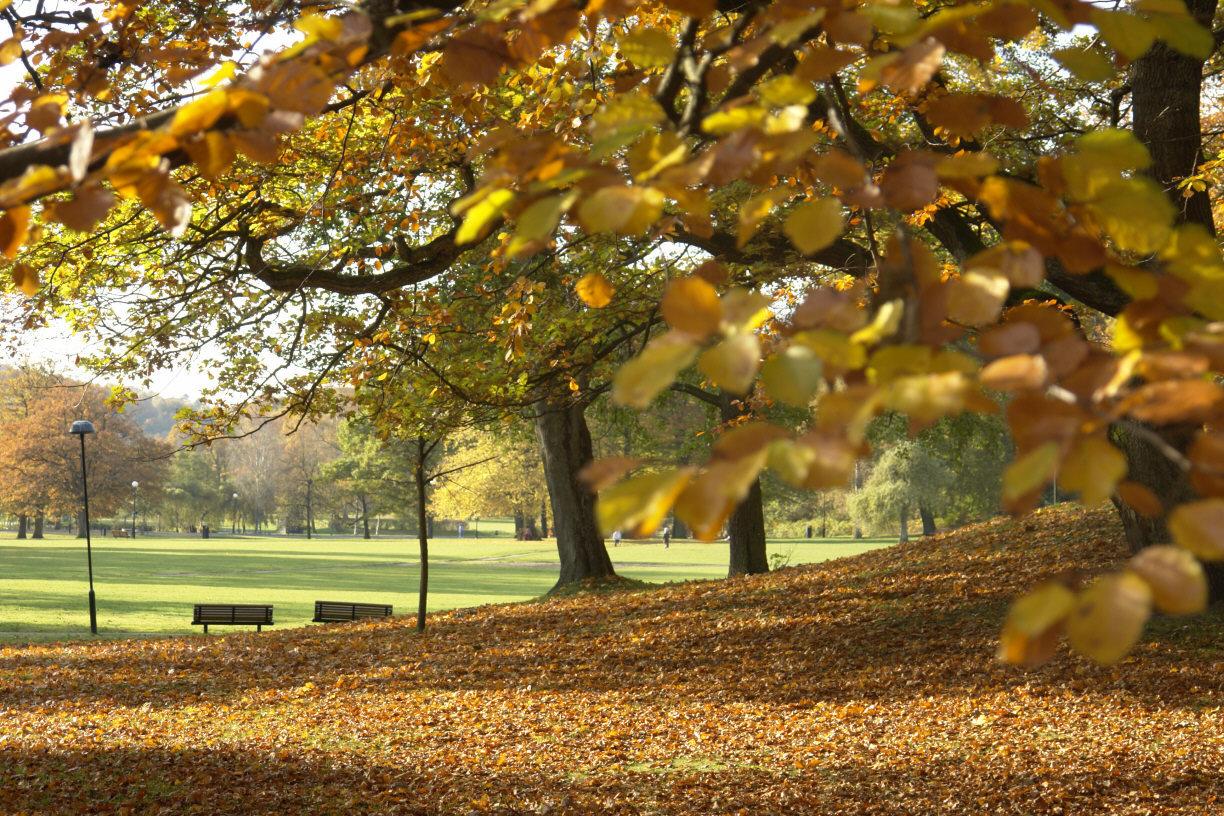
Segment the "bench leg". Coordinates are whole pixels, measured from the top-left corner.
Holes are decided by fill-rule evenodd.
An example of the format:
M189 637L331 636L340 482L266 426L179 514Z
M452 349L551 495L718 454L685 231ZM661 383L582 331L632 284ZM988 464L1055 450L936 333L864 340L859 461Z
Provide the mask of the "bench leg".
M257 625L257 632L261 632L262 630L262 625L258 624Z
M204 634L208 635L208 624L204 624L203 627Z

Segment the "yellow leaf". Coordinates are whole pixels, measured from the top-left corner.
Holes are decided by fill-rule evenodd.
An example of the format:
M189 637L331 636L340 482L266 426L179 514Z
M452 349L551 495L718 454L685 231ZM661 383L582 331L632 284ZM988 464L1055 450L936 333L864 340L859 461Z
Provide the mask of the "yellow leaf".
M337 39L343 31L344 26L341 18L327 17L321 14L307 13L298 18L294 23L293 27L309 36L324 40L333 41Z
M673 331L652 339L638 356L621 366L613 378L612 398L615 403L637 408L645 408L660 392L669 387L679 373L693 362L697 355L697 346L693 339L684 334Z
M605 535L619 529L630 537L640 537L652 534L667 514L676 498L689 482L695 470L690 467L683 467L636 475L600 492L596 505L596 514L601 532Z
M1133 573L1125 572L1100 576L1080 594L1066 624L1068 639L1073 648L1102 665L1111 665L1129 653L1139 638L1151 611L1152 593L1146 582Z
M742 394L747 392L755 379L760 360L760 346L755 334L741 333L728 337L703 353L698 362L698 368L704 375L721 388L734 394Z
M0 218L0 249L6 257L11 259L16 257L29 234L29 223L30 209L26 206L14 206L5 211Z
M202 80L201 84L205 87L214 87L233 77L237 66L233 61L226 61L220 66L208 77Z
M789 192L782 188L775 188L750 197L740 206L737 239L737 247L743 247L755 234L759 226L775 207L777 203L787 196Z
M762 325L772 315L769 309L770 299L765 295L739 287L734 287L721 298L724 330L749 332Z
M641 68L663 67L671 62L675 51L675 47L671 37L665 30L654 28L642 28L633 31L620 38L618 43L621 51L625 58Z
M975 327L987 325L997 321L1010 288L1008 278L1001 273L990 270L980 269L967 271L958 278L948 282L947 306L949 319L962 324Z
M210 131L203 134L198 138L184 143L184 148L204 178L214 179L221 175L233 162L235 155L235 150L226 134L215 131Z
M581 300L589 306L596 309L602 308L610 303L614 290L612 286L605 276L598 272L592 272L583 276L576 284L575 290Z
M788 74L781 74L757 86L756 93L763 102L773 107L786 107L792 105L806 105L813 101L817 95L816 89L811 82Z
M1157 545L1145 548L1130 559L1127 567L1145 581L1151 589L1155 605L1160 611L1174 615L1187 615L1200 613L1206 609L1208 598L1208 584L1203 568L1197 559L1188 551L1173 546Z
M805 407L810 403L823 383L823 363L811 349L801 345L792 345L764 362L761 373L762 383L770 397L780 402L798 407Z
M1127 475L1128 467L1125 455L1102 437L1087 437L1079 441L1072 449L1060 469L1059 476L1061 486L1071 491L1080 493L1080 503L1090 506L1102 503L1110 497L1118 484Z
M228 108L229 103L226 91L217 89L210 92L200 98L181 107L175 114L169 126L169 133L176 137L191 134L211 127Z
M1224 499L1215 497L1183 504L1172 511L1168 519L1168 527L1175 543L1203 560L1212 561L1224 561Z
M636 235L644 232L661 216L664 200L663 193L655 188L635 186L610 186L601 188L584 200L578 208L578 217L584 229L589 233L612 232L622 235Z
M268 97L263 94L241 88L228 91L228 107L236 115L243 126L247 128L254 128L263 122L270 105Z
M0 43L0 66L7 65L21 57L23 51L22 40L20 36L13 36Z
M1003 662L1030 667L1042 664L1053 656L1064 621L1074 605L1075 597L1069 589L1057 582L1047 582L1012 603L1000 637L999 657Z
M1120 249L1146 255L1161 250L1171 235L1175 211L1173 205L1155 182L1147 178L1130 178L1113 181L1104 186L1090 204L1090 208L1100 221L1102 226Z
M463 245L475 242L485 237L494 224L514 198L514 193L506 189L494 189L486 193L464 210L464 219L455 236L455 244Z
M569 200L567 196L557 195L535 201L517 217L515 232L507 251L511 257L517 256L534 244L548 238L557 227L562 213L568 205Z
M904 303L900 298L881 304L869 324L853 333L850 338L852 342L865 345L873 345L895 334L900 325L904 310Z
M1080 48L1066 48L1053 51L1051 55L1065 68L1082 81L1089 82L1102 82L1113 77L1117 70L1109 59L1096 50Z
M1040 489L1054 476L1058 466L1060 455L1059 445L1054 442L1047 442L1023 454L1005 469L1002 482L1002 497L1006 506L1013 507L1022 499Z
M1118 180L1124 171L1146 169L1151 163L1150 155L1144 145L1130 132L1117 129L1102 129L1090 133L1076 140L1076 152L1062 159L1063 174L1069 192L1074 199L1082 201L1090 200L1107 185Z
M12 270L12 277L15 285L27 296L32 297L39 292L40 284L39 278L36 270L25 264L16 264Z
M1132 60L1142 57L1151 47L1155 39L1155 29L1149 22L1134 14L1128 12L1094 8L1090 12L1091 19L1105 40L1114 50Z
M661 312L669 326L698 338L704 338L717 331L722 319L722 309L717 292L711 284L696 275L672 280L668 285L661 302Z
M788 216L783 227L783 232L800 251L806 255L810 255L831 245L844 230L844 221L841 204L836 198L827 197L803 203L794 208Z
M675 501L675 513L690 526L695 537L704 541L711 541L717 538L723 526L740 501L747 495L764 464L768 452L763 449L756 454L714 463L698 476L690 480Z

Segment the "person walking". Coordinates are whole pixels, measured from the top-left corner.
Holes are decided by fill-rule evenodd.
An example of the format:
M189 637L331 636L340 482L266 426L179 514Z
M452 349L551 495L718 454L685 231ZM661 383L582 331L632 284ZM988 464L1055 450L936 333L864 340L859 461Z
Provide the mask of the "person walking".
M671 527L666 525L663 529L663 541L665 549L669 549L671 537Z
M620 529L613 531L612 535L612 539L614 547L619 546L622 536Z

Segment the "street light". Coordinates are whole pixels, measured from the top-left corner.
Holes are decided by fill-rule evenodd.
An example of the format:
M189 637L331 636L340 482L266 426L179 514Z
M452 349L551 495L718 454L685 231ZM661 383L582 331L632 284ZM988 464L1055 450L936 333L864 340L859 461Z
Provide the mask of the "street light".
M91 538L85 450L85 435L97 433L92 423L87 420L77 420L71 425L70 434L79 435L81 450L81 463L83 494L84 524L87 542L87 563L89 586L88 598L91 634L97 635L97 624L95 594L93 582L92 567Z
M232 504L232 527L231 531L232 535L236 534L237 524L237 507L238 493L234 492L232 495L233 506Z
M137 534L137 491L140 483L134 479L131 483L132 491L132 529L131 536L134 540Z

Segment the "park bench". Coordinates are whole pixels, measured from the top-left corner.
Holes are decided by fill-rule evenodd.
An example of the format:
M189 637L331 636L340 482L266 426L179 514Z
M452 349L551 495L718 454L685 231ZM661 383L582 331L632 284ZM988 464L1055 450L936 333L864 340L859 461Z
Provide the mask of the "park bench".
M273 625L273 605L237 604L232 605L218 604L195 604L192 625L202 625L207 635L209 625L255 625L258 631L262 631L262 625Z
M112 531L112 537L119 538L126 538L130 537L128 529L118 528L114 528Z
M392 605L326 601L316 601L313 622L324 623L353 621L364 618L378 618L392 616Z

